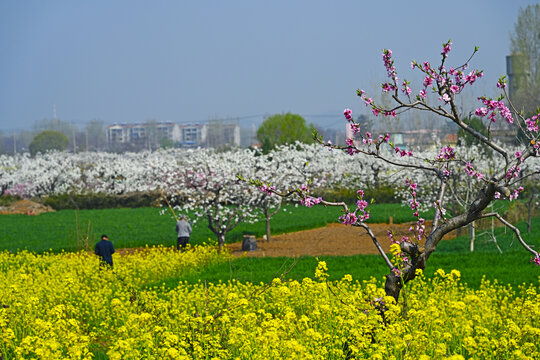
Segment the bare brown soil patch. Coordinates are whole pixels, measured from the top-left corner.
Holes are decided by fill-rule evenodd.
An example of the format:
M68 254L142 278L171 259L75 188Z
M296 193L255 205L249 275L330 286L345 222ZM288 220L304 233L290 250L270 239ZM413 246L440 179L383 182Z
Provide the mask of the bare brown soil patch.
M305 255L311 256L336 255L379 254L372 240L363 228L348 226L341 224L330 224L326 227L272 236L269 242L262 239L257 239L258 250L245 252L241 250L242 242L227 245L233 254L240 256L245 255L251 257L277 257L282 256L293 257ZM373 224L369 225L385 252L389 252L390 240L387 234L388 229L393 232L396 239L410 235L409 229L412 224ZM445 239L454 238L450 233ZM426 226L427 231L430 227L430 221Z
M14 203L7 207L0 207L0 214L13 214L34 215L38 215L47 212L54 212L54 209L48 206L44 205L28 200L21 200Z

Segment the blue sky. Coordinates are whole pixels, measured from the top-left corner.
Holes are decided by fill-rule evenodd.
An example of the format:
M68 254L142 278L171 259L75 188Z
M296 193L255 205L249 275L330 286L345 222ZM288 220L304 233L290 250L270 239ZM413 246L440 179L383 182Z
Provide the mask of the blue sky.
M498 76L505 73L505 57L509 52L509 35L516 21L519 8L537 2L524 0L386 1L278 1L251 0L247 1L59 1L3 0L0 4L0 130L9 131L30 128L35 121L52 117L55 105L57 118L81 125L92 119L101 119L107 124L117 122L141 122L153 119L160 121L197 122L220 118L239 118L246 123L259 123L265 115L290 111L304 115L308 120L324 127L341 126L343 108L350 107L356 114L366 111L354 92L358 87L373 93L386 74L381 61L381 49L392 48L400 78L411 78L410 59L439 61L441 44L451 38L454 45L448 61L450 65L462 65L477 44L481 50L471 63L471 68L482 68L486 75L476 87L476 91L491 93Z

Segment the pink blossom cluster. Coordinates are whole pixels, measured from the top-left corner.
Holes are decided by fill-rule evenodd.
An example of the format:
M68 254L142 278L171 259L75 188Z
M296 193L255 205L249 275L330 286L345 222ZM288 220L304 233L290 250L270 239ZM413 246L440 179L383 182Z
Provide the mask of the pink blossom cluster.
M496 120L495 118L498 113L511 125L514 121L512 115L508 107L504 103L501 99L497 100L493 100L482 96L477 99L485 105L485 107L480 107L475 110L475 115L482 117L486 116L491 122L495 122Z
M444 58L446 58L451 49L452 43L453 42L449 41L448 42L443 44L443 50L441 52L441 56L442 54Z
M347 154L348 154L352 156L357 154L360 152L355 146L352 141L352 139L347 139L347 142L348 146L346 150Z
M417 200L417 194L416 192L418 184L414 183L407 178L405 182L408 187L411 194L412 198L409 202L411 210L414 210L413 216L417 218L416 225L415 227L410 226L409 231L416 233L415 237L417 241L420 241L424 233L425 229L425 220L419 214L419 208L420 204Z
M339 217L339 222L344 224L347 225L351 225L355 224L358 220L358 219L355 213L351 213L349 212Z
M371 132L366 132L362 139L363 144L368 145L384 143L388 143L390 136L388 133L384 135L379 135L378 140L373 140ZM355 123L352 117L352 110L348 109L344 109L344 115L347 120L352 131L354 135L358 134L360 131L360 125L357 123ZM360 152L357 148L353 138L347 138L346 143L348 147L345 151L350 155L354 155ZM364 93L363 89L358 91L359 96L364 97ZM379 111L378 108L373 105L375 110ZM394 114L395 117L395 112L389 112Z
M447 71L443 65L439 67L438 71L432 68L429 62L425 61L421 67L413 61L413 68L416 67L426 74L423 83L424 89L420 90L418 97L418 100L425 99L427 95L427 88L432 87L434 91L438 92L438 89L445 89L439 99L440 100L446 103L450 102L454 94L460 93L467 84L471 85L479 78L483 76L483 71L474 70L467 74L462 71L468 67L466 65L457 69L451 68ZM441 53L445 58L450 50L451 42L446 43L448 44L443 44L443 50ZM438 88L432 86L435 80Z
M537 253L535 257L531 259L531 263L532 261L535 265L540 266L540 255Z
M451 97L446 93L444 94L440 97L439 96L439 100L441 100L445 102L445 103L449 103L451 101Z
M440 203L441 202L437 200L437 201L433 203L434 208L439 210L437 216L440 220L440 218L444 218L444 214L445 216L447 211Z
M323 201L321 197L316 198L309 196L309 188L307 185L303 184L296 191L296 192L300 197L300 203L305 206L307 207L311 207L314 205L319 204Z
M266 184L264 184L260 186L259 185L258 189L263 192L267 194L272 195L275 191L276 190L275 186L270 186Z
M384 142L384 143L388 143L390 139L390 135L387 133L384 135L379 135L378 140L374 140L372 137L372 135L370 132L366 132L364 137L363 138L362 142L366 145L376 144L380 144Z
M393 80L394 85L391 85L395 91L396 87L395 84L399 83L398 82L398 79L395 66L394 67L394 62L391 58L393 52L389 49L384 49L383 52L382 58L383 58L384 65L387 71L387 76Z
M359 220L363 222L369 219L370 215L369 211L366 210L367 206L368 206L368 202L364 200L364 194L363 190L358 190L357 193L358 200L357 201L357 211L361 213Z
M523 191L524 189L523 187L519 187L516 189L514 189L512 193L509 197L509 199L510 201L515 200L519 197L519 193Z
M476 176L478 179L479 180L483 178L483 174L480 172L476 171L470 162L471 161L468 161L465 166L465 172L471 177Z
M449 146L444 146L440 151L436 158L436 160L443 162L445 162L442 166L443 175L448 176L451 174L451 170L449 169L448 164L446 161L450 161L454 159L455 159L455 150L453 147Z
M395 86L389 83L383 83L382 85L382 89L384 93L391 92L389 91L393 91L397 88Z
M405 80L402 84L402 92L408 96L412 93L412 91L410 87L408 86L409 84L409 82Z
M395 146L394 149L395 153L399 154L401 157L406 156L411 156L414 154L410 151L408 151L404 149L400 149L399 147Z
M496 85L497 85L497 88L503 89L507 88L507 84L505 78L505 76L502 76L498 81Z
M356 134L360 132L360 124L356 123L350 123L350 127L353 132L353 134Z
M351 122L352 120L352 110L347 108L347 109L344 110L344 115L348 122Z
M521 168L519 165L516 165L509 168L506 174L506 179L511 179L512 177L517 178L519 177L519 173L520 174L522 169Z
M531 117L532 118L527 118L525 121L527 128L530 132L538 132L539 130L540 113L538 114Z
M311 207L310 208L314 205L319 204L322 202L322 198L321 197L315 198L308 196L300 199L301 204L307 207Z
M433 77L429 75L426 75L424 79L423 85L426 89L429 86L431 86L433 82ZM427 62L423 64L429 64Z
M366 106L372 105L373 104L373 100L372 98L368 98L365 94L365 92L362 88L362 90L358 90L357 94L359 95L364 102Z
M365 137L363 139L363 143L367 145L369 145L373 144L374 140L373 142L372 136L370 132L366 132L365 135Z
M444 160L453 160L455 157L455 150L453 147L449 146L444 146L440 151L437 157L437 160L441 161Z
M371 106L372 108L372 112L376 117L380 114L384 115L385 116L391 116L395 118L397 114L394 110L385 110L381 107L375 105L373 99L366 96L364 90L358 90L357 92L358 96L360 96L366 105L367 106ZM384 91L384 87L383 85L383 89Z
M346 225L352 225L358 222L358 221L363 222L369 219L370 213L366 209L369 203L363 199L364 195L363 190L358 190L357 195L358 199L356 203L357 207L354 212L348 212L343 215L339 218L339 222L340 222Z

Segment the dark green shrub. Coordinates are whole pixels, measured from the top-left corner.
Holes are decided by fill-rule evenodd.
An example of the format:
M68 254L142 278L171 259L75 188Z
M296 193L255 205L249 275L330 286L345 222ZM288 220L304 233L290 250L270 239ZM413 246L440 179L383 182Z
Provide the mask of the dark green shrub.
M116 195L109 195L100 193L84 194L67 194L50 196L37 200L40 202L51 207L56 210L69 209L96 209L119 208L129 208L150 207L157 206L161 198L161 194L156 192L147 193L137 192L128 194Z

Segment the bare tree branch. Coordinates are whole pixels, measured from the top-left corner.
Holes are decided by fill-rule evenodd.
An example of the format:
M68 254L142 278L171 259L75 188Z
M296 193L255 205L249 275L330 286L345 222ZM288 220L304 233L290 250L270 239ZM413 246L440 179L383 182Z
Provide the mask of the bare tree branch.
M505 219L498 213L497 212L494 212L490 213L484 214L480 217L484 218L491 217L495 217L502 223L513 231L516 235L518 239L518 240L525 249L530 252L535 256L539 256L538 252L532 249L522 238L520 230Z

